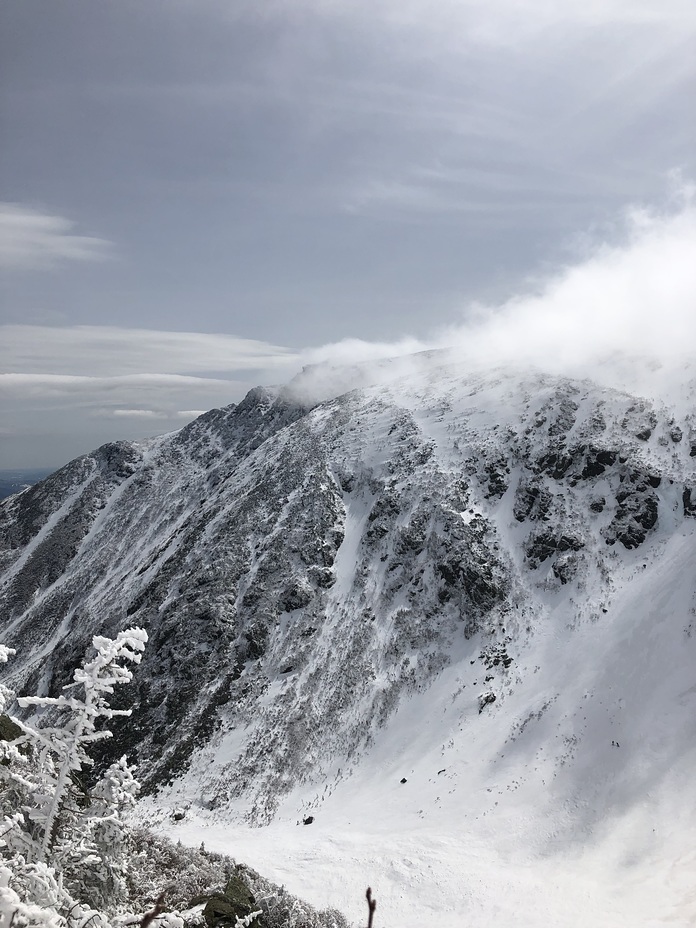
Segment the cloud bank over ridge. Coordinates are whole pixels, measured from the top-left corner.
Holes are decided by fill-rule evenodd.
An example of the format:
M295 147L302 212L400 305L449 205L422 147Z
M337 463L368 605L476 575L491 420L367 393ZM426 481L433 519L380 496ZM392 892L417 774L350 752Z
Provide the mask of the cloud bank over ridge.
M462 308L463 321L434 333L427 339L400 337L391 344L346 340L307 352L310 363L354 364L434 348L450 348L474 366L529 364L549 372L590 378L648 393L673 378L679 378L685 366L696 354L696 204L692 188L682 186L672 207L661 210L634 208L626 210L619 233L586 249L584 258L530 284L528 291L514 296L498 306L473 305Z
M399 333L392 342L351 339L298 350L257 340L199 332L172 332L111 326L74 326L62 327L14 325L0 327L2 415L0 426L8 450L0 466L56 464L109 439L143 437L173 429L205 409L238 401L253 384L287 382L303 365L311 367L300 378L305 389L323 396L387 375L382 360L400 358L389 370L408 373L411 355L429 349L448 349L472 367L532 366L548 372L592 379L641 394L658 396L671 391L687 382L695 384L696 328L696 204L693 190L682 183L670 205L661 209L633 208L626 210L618 226L589 246L574 263L556 269L499 305L466 305L458 308L460 321L419 338ZM47 443L56 459L45 462Z

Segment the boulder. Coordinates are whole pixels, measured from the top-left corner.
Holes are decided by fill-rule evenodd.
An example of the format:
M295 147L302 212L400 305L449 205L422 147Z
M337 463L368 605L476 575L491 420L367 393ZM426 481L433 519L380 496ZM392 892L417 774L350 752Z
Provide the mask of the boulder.
M258 909L254 896L239 876L235 874L229 880L223 893L210 895L203 912L206 923L211 928L227 928L227 926L235 926L238 918L242 919ZM256 928L261 928L263 923L260 916L251 923Z

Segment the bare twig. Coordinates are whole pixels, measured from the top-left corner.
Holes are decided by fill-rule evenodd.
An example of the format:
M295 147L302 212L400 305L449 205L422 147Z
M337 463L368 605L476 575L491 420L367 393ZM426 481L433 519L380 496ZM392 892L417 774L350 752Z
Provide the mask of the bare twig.
M139 924L139 928L148 928L152 921L158 917L163 912L165 908L164 902L165 892L162 892L158 897L152 910L144 915Z
M367 928L373 928L373 917L376 907L376 900L372 896L372 891L370 887L368 887L366 893L366 897L369 911L368 924Z
M82 924L81 928L87 928L90 922L100 917L100 913L99 912L95 912Z

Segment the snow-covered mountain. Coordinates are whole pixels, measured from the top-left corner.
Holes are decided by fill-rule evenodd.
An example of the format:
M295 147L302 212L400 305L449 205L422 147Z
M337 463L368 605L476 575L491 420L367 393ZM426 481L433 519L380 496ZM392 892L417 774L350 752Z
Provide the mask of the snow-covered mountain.
M178 432L146 442L108 444L0 505L2 640L19 652L8 672L28 691L50 692L67 683L94 635L141 624L151 637L146 655L124 700L135 712L103 750L137 759L152 811L177 808L183 835L207 827L214 845L220 823L270 875L302 892L311 848L352 874L348 861L370 863L382 880L381 926L417 924L430 905L440 925L457 925L475 913L478 925L555 925L693 924L696 906L687 876L695 859L684 836L696 823L696 588L696 421L679 397L669 406L579 380L506 369L477 372L440 351L366 368L308 370L283 390L254 389L240 404L209 412ZM318 904L360 904L361 885L347 887L316 863ZM351 845L351 827L368 840ZM295 825L311 814L312 828Z

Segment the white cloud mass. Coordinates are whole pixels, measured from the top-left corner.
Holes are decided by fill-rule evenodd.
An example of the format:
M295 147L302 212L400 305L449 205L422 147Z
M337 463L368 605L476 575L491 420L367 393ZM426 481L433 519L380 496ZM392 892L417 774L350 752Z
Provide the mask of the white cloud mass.
M45 213L22 204L0 202L0 266L9 269L34 270L46 269L70 261L101 261L110 256L111 243L104 239L76 234L72 231L75 223L62 217Z
M691 356L696 346L696 209L692 203L676 214L658 215L640 209L628 213L626 241L619 245L602 245L581 264L568 268L544 283L538 292L515 297L496 310L480 306L477 321L451 334L455 342L464 350L503 361L519 358L560 370L590 367L615 352L650 356L665 363L676 363Z
M396 357L431 348L450 348L473 366L532 365L548 372L594 378L604 383L646 393L669 389L674 381L694 376L692 364L696 355L696 207L691 189L684 189L680 206L660 212L637 208L626 211L619 241L597 243L575 264L559 270L499 306L470 305L463 310L465 321L422 340L402 338L390 345L348 340L306 352L308 363L354 364L391 356Z

